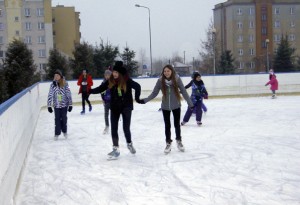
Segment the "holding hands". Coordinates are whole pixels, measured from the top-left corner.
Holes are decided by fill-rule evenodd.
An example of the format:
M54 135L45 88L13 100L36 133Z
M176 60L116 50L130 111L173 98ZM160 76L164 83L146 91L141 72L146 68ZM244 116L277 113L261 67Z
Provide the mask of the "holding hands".
M140 104L145 104L145 101L142 99L138 99L140 98L136 99L136 102Z

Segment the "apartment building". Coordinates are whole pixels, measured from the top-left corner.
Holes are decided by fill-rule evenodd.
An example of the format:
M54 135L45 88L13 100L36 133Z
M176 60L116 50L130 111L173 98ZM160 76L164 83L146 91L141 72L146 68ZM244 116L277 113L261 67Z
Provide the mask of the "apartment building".
M231 50L238 67L237 73L251 73L266 72L268 68L272 68L272 60L282 36L286 34L292 47L296 48L296 55L300 55L300 0L229 0L223 3L217 4L213 10L214 14L214 25L216 32L216 46L219 51Z
M72 53L74 49L75 43L80 43L80 38L79 25L80 27L79 13L75 11L74 7L67 7L59 6L53 9L51 5L51 0L0 0L0 59L5 58L5 54L8 45L14 38L25 42L32 51L34 61L42 75L45 73L49 56L49 52L54 46L68 57L72 57Z

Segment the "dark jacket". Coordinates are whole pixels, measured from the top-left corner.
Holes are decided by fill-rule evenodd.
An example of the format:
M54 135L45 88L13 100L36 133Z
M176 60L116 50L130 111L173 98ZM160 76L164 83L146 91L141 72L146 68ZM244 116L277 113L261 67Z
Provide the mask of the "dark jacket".
M198 103L196 102L202 101L202 98L206 96L208 96L208 95L207 91L202 80L198 81L196 80L192 80L190 83L185 86L186 89L190 87L192 87L192 90L191 99L194 105Z
M141 89L140 85L136 82L129 78L126 83L127 85L127 90L125 94L124 90L121 90L121 96L118 92L117 86L113 86L110 90L111 98L110 103L111 111L115 113L120 113L122 112L124 108L128 108L132 110L133 110L133 102L132 89L136 90L135 91L135 100L139 99L141 91ZM90 90L91 95L92 94L96 94L101 93L107 90L108 88L109 82L107 81L102 84L96 88Z

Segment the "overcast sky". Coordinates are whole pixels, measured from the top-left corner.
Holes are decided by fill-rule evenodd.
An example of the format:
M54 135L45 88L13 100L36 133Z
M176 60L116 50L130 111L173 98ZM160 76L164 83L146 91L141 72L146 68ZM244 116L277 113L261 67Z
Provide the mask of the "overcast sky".
M215 4L224 2L227 0L52 0L52 6L60 5L69 6L74 6L76 11L80 12L81 26L80 30L82 35L81 39L92 44L100 43L100 39L110 43L115 46L119 46L121 52L127 44L131 50L136 51L136 60L140 60L140 52L142 48L145 52L148 59L150 55L149 26L148 22L149 20L148 10L145 8L137 8L134 4L139 4L150 8L151 14L152 54L153 59L158 58L170 58L176 53L183 57L185 52L185 56L186 62L191 62L193 58L199 58L200 44L201 40L206 40L206 31L213 16L213 9Z

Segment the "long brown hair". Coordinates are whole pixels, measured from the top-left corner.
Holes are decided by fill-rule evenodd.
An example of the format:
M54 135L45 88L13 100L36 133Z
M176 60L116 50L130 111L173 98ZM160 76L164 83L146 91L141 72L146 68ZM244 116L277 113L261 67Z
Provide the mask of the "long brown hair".
M119 75L118 79L114 79L113 74L110 75L109 81L109 85L108 86L110 90L113 86L116 86L122 90L124 90L125 94L127 89L127 83L126 85L127 80L125 80L129 77L125 76L123 76L120 72Z
M167 90L165 80L171 80L174 86L174 90L176 97L180 102L181 98L178 86L176 79L176 72L173 67L172 65L168 64L169 65L165 65L163 69L161 74L162 84L162 93L164 98L166 98L166 88ZM172 73L170 77L170 79L167 79L164 74L164 71L166 68L172 71Z

